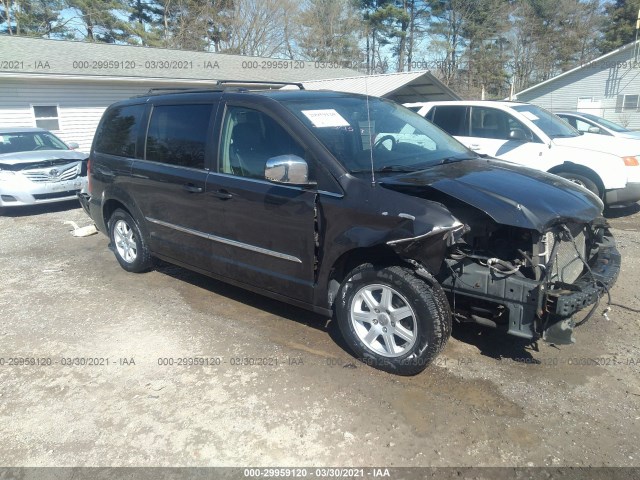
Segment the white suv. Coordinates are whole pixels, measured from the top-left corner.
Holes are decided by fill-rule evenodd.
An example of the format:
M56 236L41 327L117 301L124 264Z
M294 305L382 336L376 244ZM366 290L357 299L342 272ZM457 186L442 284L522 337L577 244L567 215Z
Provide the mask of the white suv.
M580 133L558 117L539 107L532 104L501 101L445 101L409 103L404 105L431 121L471 149L479 153L559 175L581 185L596 194L609 206L634 203L640 199L640 141L617 139L589 133Z

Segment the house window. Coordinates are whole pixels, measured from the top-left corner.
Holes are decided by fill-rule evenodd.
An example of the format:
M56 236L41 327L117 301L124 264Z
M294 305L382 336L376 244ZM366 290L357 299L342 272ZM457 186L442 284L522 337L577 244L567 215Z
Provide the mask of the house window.
M623 106L623 111L634 111L638 109L638 107L639 95L624 95Z
M59 123L58 107L55 105L42 105L38 106L34 105L33 110L35 119L36 127L45 129L47 130L56 131L60 130Z

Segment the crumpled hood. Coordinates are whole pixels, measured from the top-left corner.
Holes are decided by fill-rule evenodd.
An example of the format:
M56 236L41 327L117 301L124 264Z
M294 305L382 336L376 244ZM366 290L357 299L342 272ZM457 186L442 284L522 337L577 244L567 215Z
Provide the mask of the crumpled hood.
M37 150L35 151L8 153L0 155L0 164L11 165L15 165L23 163L30 163L51 160L58 160L62 159L72 161L78 161L86 159L89 155L85 153L72 150Z
M556 176L493 159L476 159L435 166L422 171L383 179L380 183L383 187L420 197L429 198L429 189L434 189L483 211L498 223L545 232L549 226L562 221L582 223L589 223L602 213L603 204L595 195L583 188Z
M566 147L591 150L621 156L633 156L640 155L640 141L631 139L616 137L611 137L598 134L585 133L576 137L560 138L555 138L552 140L555 145Z

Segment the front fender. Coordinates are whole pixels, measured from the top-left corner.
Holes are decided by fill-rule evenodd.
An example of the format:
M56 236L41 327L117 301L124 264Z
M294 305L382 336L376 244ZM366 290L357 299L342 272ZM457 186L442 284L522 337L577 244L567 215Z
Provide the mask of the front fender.
M557 160L557 164L553 168L549 170L551 173L562 170L562 167L570 167L574 166L587 168L596 174L600 180L605 190L625 187L627 182L627 174L626 167L620 157L614 154L607 153L577 148L554 145L553 149L554 156Z

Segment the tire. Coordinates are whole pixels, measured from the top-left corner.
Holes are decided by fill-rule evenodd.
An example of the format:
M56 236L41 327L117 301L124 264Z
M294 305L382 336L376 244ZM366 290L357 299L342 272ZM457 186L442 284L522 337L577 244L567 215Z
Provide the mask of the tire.
M139 226L129 213L121 209L116 209L109 220L109 234L113 251L119 263L123 269L129 272L137 273L148 271L152 266L152 258L146 240L142 234Z
M595 182L589 178L583 175L578 174L571 172L560 172L555 174L566 179L583 187L590 191L596 195L600 198L602 198L602 194L600 190Z
M399 375L414 375L424 370L445 346L451 331L451 313L444 293L438 284L430 285L416 275L411 269L399 266L378 267L365 263L349 273L340 288L336 305L336 313L339 327L346 342L360 360L376 368Z

